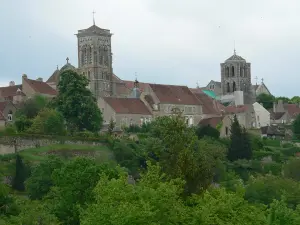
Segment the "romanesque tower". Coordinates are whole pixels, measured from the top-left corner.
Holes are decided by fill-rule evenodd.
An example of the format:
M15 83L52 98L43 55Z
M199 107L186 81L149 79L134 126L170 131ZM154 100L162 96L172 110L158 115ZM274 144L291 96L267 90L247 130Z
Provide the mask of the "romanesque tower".
M94 24L88 28L83 30L79 30L77 35L78 43L78 68L80 73L87 77L90 81L90 89L94 94L96 98L103 96L109 96L113 95L112 74L113 74L112 63L111 38L112 35L109 30L100 28Z
M253 97L254 97L252 88L251 79L251 64L247 62L246 61L245 59L240 56L237 55L235 50L234 49L234 54L223 63L221 63L221 80L222 94L224 95L233 94L234 91L243 91L244 93L244 103L246 104L250 104L254 101Z

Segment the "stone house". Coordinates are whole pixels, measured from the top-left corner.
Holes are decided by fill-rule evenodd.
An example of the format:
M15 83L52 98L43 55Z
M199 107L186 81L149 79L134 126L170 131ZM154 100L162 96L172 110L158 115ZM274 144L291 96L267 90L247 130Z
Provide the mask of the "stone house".
M190 90L187 86L168 85L156 84L149 84L144 86L145 88L141 95L141 99L145 104L149 110L150 110L154 117L161 116L166 116L173 115L174 109L181 110L182 114L186 119L187 124L190 126L197 125L202 118L203 113L201 104L197 98Z
M256 121L254 108L252 104L248 104L250 105L231 106L226 107L225 110L227 115L231 115L231 120L235 114L241 126L245 127L247 129L255 128L256 126Z
M14 121L14 116L17 109L15 105L10 101L0 101L0 121L1 119L0 126L5 126L5 125Z
M271 110L270 115L270 122L272 125L281 124L286 124L290 123L292 118L290 117L292 116L290 116L288 111L284 112L272 112Z
M140 99L136 98L125 98L107 97L103 97L98 99L98 106L102 112L103 115L104 125L110 124L109 123L112 118L115 122L117 128L127 127L131 125L141 125L144 123L151 122L152 118L152 115L150 111L146 106Z
M294 104L284 103L283 100L279 100L278 103L274 102L273 105L273 110L271 111L272 123L277 124L283 123L285 124L289 124L294 121L294 120L300 113L300 105L298 104Z
M231 133L230 131L233 117L232 115L224 115L222 118L222 125L219 131L220 131L220 137L223 138L229 137Z
M270 124L270 112L266 109L260 104L256 102L253 104L253 108L254 108L256 122L255 123L255 127L258 128L271 125Z

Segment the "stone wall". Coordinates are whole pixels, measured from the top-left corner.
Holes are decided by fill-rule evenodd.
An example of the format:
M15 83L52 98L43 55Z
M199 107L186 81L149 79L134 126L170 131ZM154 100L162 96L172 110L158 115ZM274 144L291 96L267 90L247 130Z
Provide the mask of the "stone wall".
M17 149L17 151L21 151L25 149L34 148L51 145L58 144L84 145L97 146L103 145L103 142L89 141L66 140L61 140L42 138L41 139L35 138L14 137L0 137L0 155L6 154L10 154L15 152L15 146Z

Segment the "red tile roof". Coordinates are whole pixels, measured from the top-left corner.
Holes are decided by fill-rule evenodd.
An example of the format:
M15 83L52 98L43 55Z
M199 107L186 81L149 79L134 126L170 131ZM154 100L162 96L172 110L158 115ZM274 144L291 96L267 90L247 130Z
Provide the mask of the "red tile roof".
M212 127L216 128L218 124L222 121L223 117L211 117L213 118L208 118L204 119L199 122L199 125L205 126L210 125Z
M191 92L187 86L166 85L158 84L149 84L149 85L161 103L181 104L188 105L199 105L199 101L195 95Z
M225 108L225 110L227 113L231 113L233 114L246 112L249 108L249 106L247 105L241 105L239 106L229 106Z
M0 96L3 97L12 97L17 95L17 91L18 89L22 90L22 85L13 85L15 86L0 87ZM21 94L22 95L24 96L25 95L22 91Z
M24 81L28 83L37 93L51 95L57 95L57 91L50 86L46 83L42 81L40 81L28 79L25 78Z
M151 115L151 113L146 106L140 99L130 98L120 98L108 97L104 97L105 102L111 106L116 113L121 114L136 114L147 115Z
M5 119L5 118L2 112L0 110L0 121L6 120Z
M194 94L198 99L200 102L202 106L203 113L206 114L221 114L223 109L224 112L225 110L225 106L222 105L222 104L215 100L210 97L204 93L203 92L201 93L194 93Z
M199 93L200 94L204 92L201 90L206 90L206 87L200 87L198 88L189 88L191 92L195 93Z
M286 104L285 107L289 114L293 117L298 115L299 113L300 115L300 107L296 104Z
M131 81L125 80L122 82L124 82L127 88L132 89L134 88L134 81ZM150 85L147 83L143 83L139 82L139 88L141 91L142 92Z
M3 112L6 107L8 103L7 101L0 101L0 112Z

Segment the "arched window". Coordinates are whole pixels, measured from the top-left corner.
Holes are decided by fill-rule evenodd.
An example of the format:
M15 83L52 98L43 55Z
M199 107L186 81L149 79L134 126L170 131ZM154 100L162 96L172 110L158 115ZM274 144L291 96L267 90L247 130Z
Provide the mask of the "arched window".
M85 47L84 52L84 64L87 64L87 49Z
M94 51L94 64L97 64L98 62L98 56L97 51Z
M82 50L81 53L81 61L80 62L82 67L84 65L85 61L85 57L84 53L85 55L84 50Z
M227 93L230 93L230 85L228 81L227 84Z
M233 92L236 91L236 84L237 83L233 82Z
M225 70L225 76L228 77L229 77L229 67L226 67Z
M244 76L243 71L244 73L243 68L241 65L240 70L240 77L243 77Z
M13 119L13 118L12 115L13 117L13 112L10 110L9 110L7 119L10 123Z
M88 76L87 77L90 81L90 78L91 74L89 70L88 72Z
M244 77L247 77L247 69L248 68L244 67Z
M90 46L89 51L89 64L92 64L92 48Z
M234 77L235 75L234 65L233 67L232 65L231 70L231 76Z

